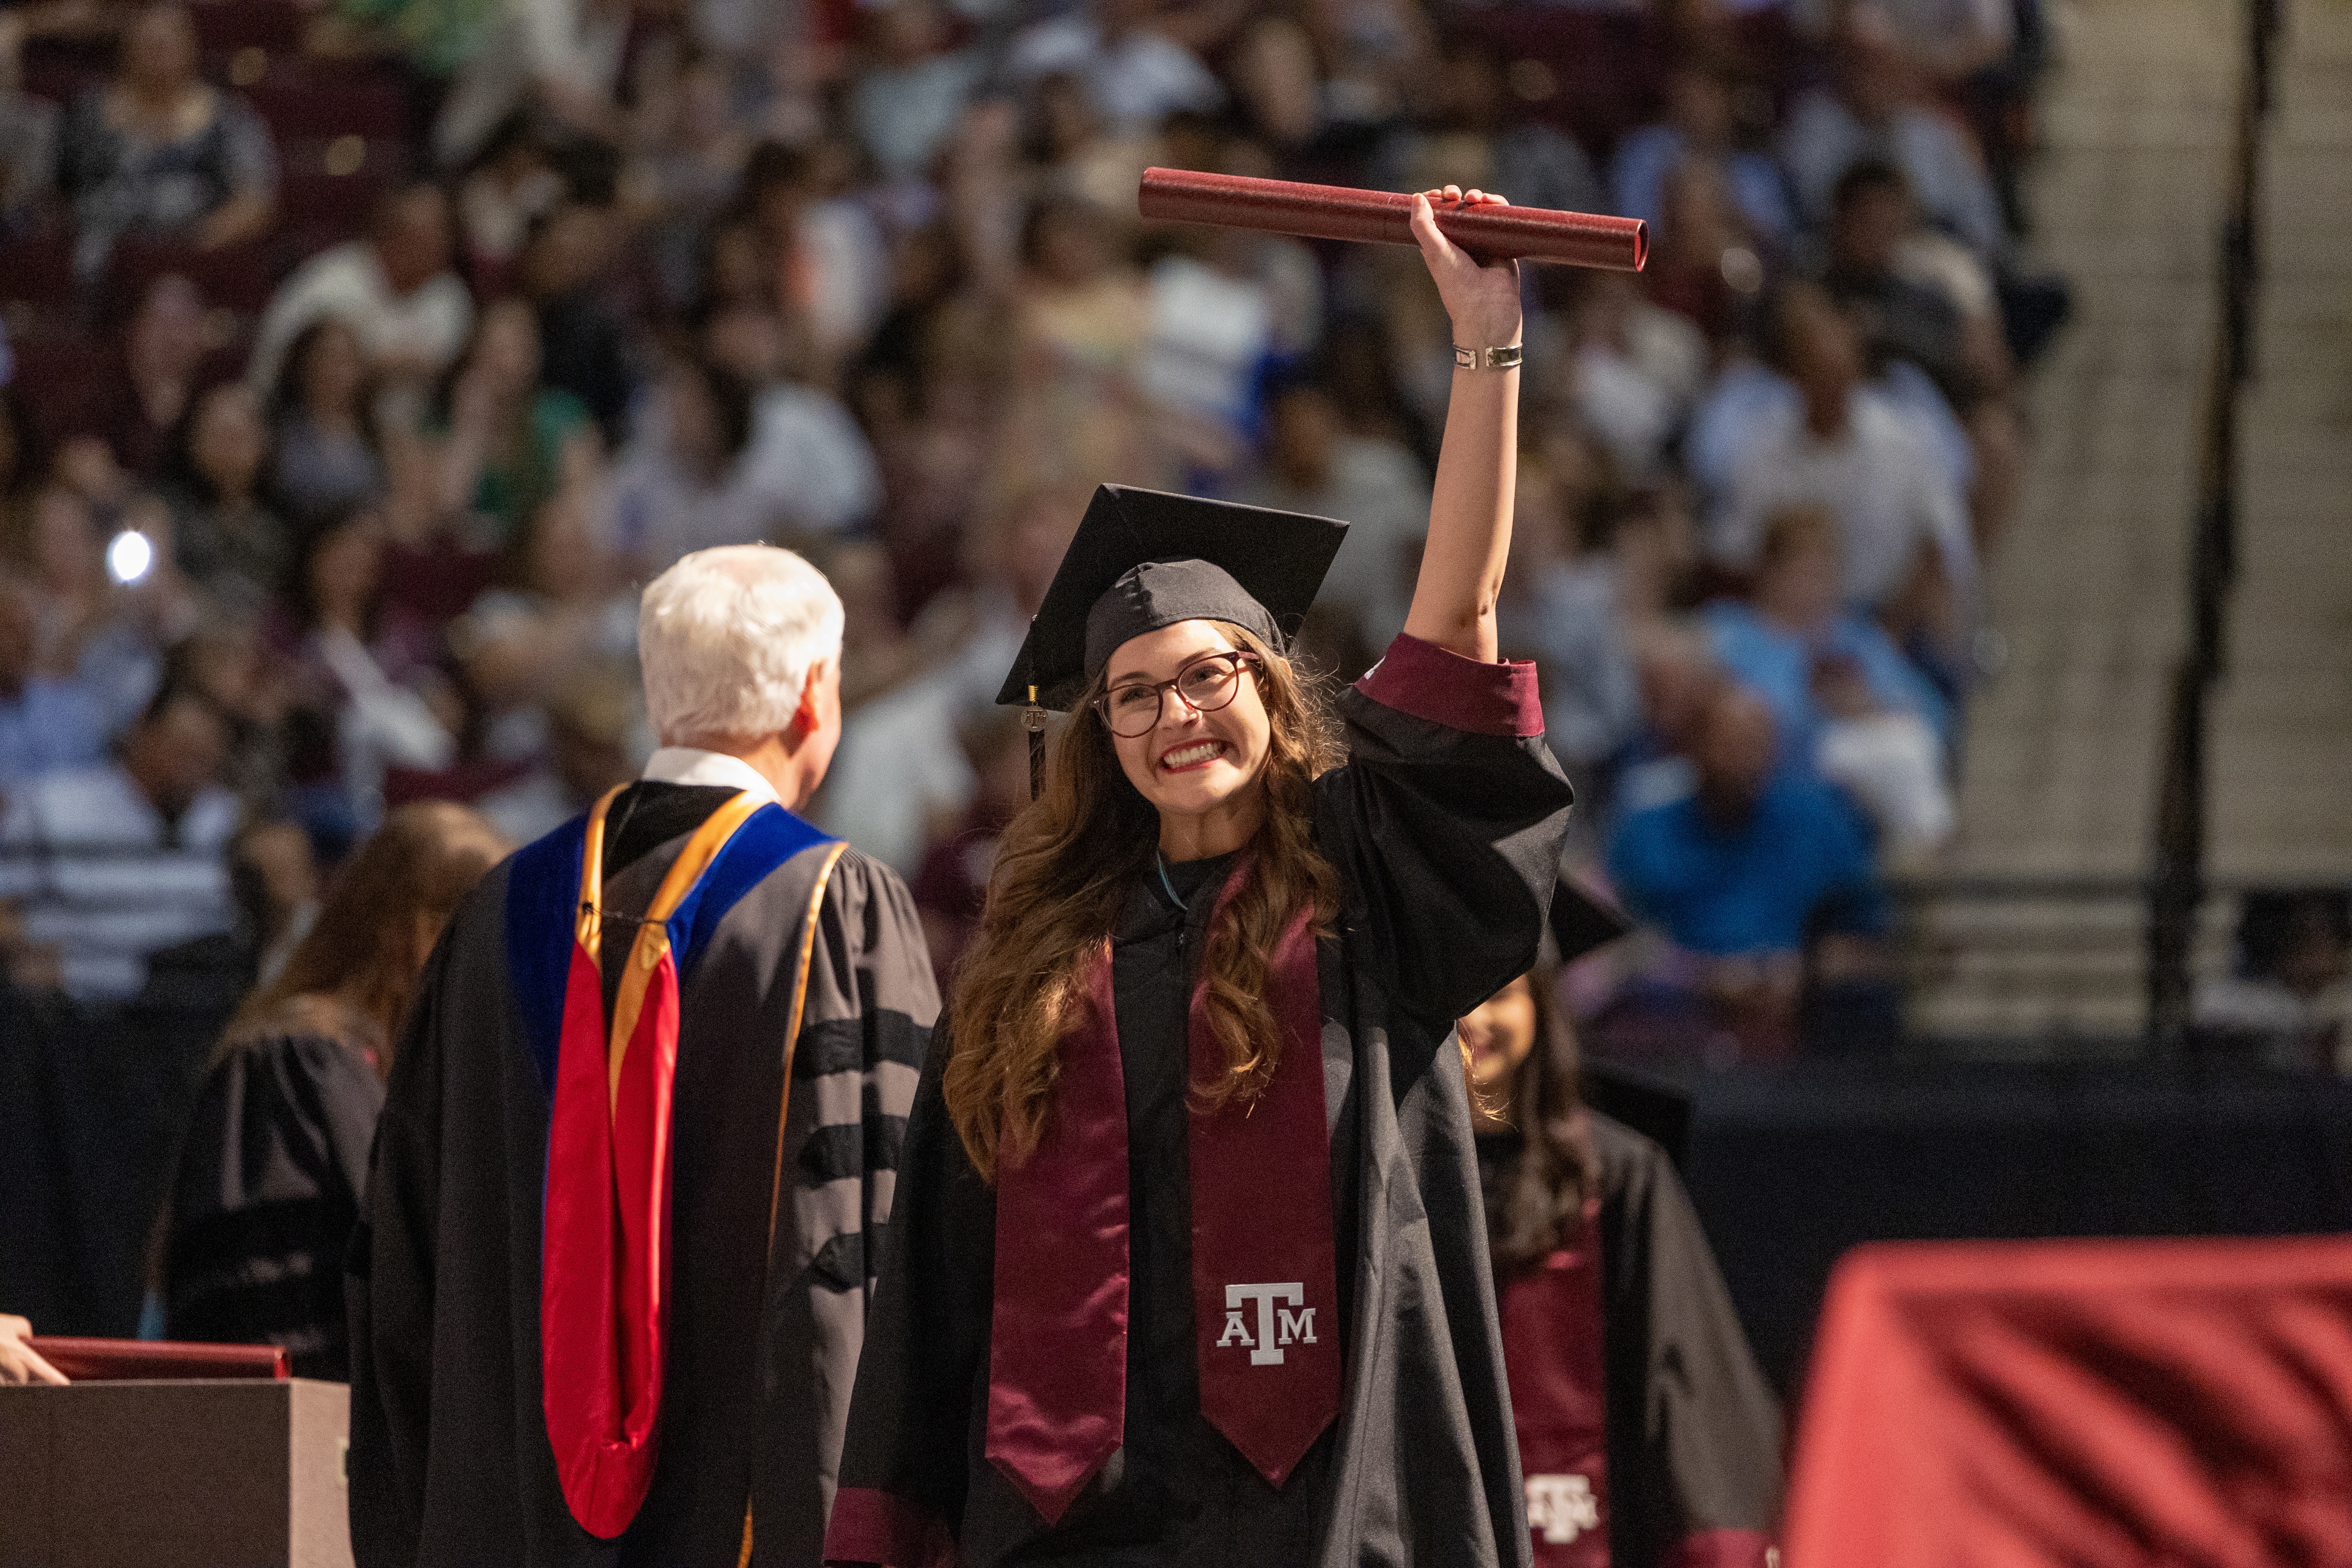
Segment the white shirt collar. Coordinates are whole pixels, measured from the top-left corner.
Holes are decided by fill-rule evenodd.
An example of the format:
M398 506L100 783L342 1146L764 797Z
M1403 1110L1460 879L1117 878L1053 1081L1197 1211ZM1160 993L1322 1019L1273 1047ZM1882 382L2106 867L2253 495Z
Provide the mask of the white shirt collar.
M720 786L748 792L767 802L779 799L772 783L740 758L692 747L665 745L653 753L640 773L644 780L691 785Z

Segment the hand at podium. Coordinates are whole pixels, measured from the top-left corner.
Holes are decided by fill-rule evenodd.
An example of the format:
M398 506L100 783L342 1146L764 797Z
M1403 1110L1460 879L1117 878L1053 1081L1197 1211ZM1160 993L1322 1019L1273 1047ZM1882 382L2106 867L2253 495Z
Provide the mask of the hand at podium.
M31 1324L22 1316L0 1314L0 1384L46 1383L64 1385L68 1380L26 1343L31 1336Z

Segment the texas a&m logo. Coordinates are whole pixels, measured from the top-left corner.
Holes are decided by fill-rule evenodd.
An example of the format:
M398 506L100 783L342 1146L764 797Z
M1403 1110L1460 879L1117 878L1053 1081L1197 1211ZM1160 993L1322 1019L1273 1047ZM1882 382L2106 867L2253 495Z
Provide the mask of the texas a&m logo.
M1216 1342L1216 1348L1248 1347L1251 1365L1284 1365L1284 1347L1294 1343L1317 1344L1314 1307L1302 1307L1304 1293L1302 1282L1270 1284L1230 1284L1225 1287L1226 1310L1223 1333ZM1244 1305L1254 1300L1256 1306L1255 1333L1244 1320Z
M1532 1475L1526 1478L1525 1486L1529 1524L1548 1545L1573 1543L1584 1531L1595 1529L1600 1525L1599 1505L1587 1477L1580 1474Z

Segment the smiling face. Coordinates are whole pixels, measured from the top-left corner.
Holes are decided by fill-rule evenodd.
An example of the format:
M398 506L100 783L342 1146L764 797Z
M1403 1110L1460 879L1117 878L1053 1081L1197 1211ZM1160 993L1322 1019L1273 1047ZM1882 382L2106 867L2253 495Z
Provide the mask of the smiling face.
M1528 979L1522 975L1458 1021L1460 1037L1468 1053L1468 1072L1472 1088L1498 1099L1502 1084L1528 1059L1537 1041L1538 1020L1536 1001Z
M1159 721L1142 736L1113 736L1116 753L1126 776L1163 817L1197 818L1253 813L1262 808L1264 770L1271 741L1270 722L1255 677L1246 672L1237 677L1230 702L1204 713L1171 693L1159 699ZM1120 686L1171 680L1203 656L1239 651L1240 647L1220 623L1199 619L1183 621L1130 639L1117 649L1107 667L1115 701Z

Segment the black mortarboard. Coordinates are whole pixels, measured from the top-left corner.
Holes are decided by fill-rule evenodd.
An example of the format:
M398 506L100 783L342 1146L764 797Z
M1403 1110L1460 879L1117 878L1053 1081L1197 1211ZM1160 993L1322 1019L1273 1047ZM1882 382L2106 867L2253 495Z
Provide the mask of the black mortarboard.
M1622 912L1580 885L1579 881L1564 874L1557 879L1549 911L1551 934L1561 963L1570 963L1630 931L1633 925Z
M1243 625L1279 650L1286 647L1320 587L1348 527L1344 521L1112 485L1098 487L1051 584L997 701L1003 704L1025 704L1033 683L1043 708L1066 711L1076 706L1111 653L1130 637L1191 618L1212 618Z

